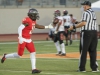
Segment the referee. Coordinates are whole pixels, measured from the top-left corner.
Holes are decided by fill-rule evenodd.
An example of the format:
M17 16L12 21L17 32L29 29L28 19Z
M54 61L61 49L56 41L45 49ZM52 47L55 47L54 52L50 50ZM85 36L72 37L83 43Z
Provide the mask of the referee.
M70 30L77 29L75 28L80 28L81 26L81 36L80 41L81 39L81 46L80 44L81 48L81 52L80 50L81 54L80 52L81 56L80 54L79 64L79 68L78 72L86 72L85 66L86 64L87 52L89 52L90 60L90 66L92 70L92 72L98 72L99 70L98 69L98 65L96 60L97 52L97 41L98 43L97 36L97 29L96 16L94 12L91 8L91 2L87 1L86 1L83 3L80 4L83 5L84 13L83 11L81 22L78 24L74 26L72 26L68 29Z

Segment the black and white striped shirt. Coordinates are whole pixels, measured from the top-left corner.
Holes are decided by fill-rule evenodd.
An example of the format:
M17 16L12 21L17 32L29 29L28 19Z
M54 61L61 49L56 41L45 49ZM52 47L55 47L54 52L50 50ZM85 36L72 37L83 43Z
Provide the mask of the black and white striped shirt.
M97 30L97 29L96 16L93 10L91 8L87 10L82 14L82 20L80 21L85 21L86 23L87 24L80 29L83 30Z

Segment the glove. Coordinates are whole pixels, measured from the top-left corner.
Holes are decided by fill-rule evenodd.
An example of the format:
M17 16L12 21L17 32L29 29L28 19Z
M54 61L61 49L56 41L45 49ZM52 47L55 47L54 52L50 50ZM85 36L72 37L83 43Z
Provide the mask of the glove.
M47 25L49 26L45 26L45 30L47 28L51 29L49 28L53 28L53 25L51 24Z
M21 44L24 42L24 39L21 37L18 37L20 45Z

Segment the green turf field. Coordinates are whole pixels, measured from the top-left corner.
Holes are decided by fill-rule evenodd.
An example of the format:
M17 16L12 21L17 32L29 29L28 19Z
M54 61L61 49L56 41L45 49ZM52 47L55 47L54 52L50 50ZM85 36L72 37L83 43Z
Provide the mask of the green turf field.
M89 64L90 66L89 62L90 64L89 60L87 60L86 69L87 72L86 73L76 72L76 71L78 68L78 61L79 61L78 59L74 59L60 58L37 58L37 64L36 64L38 69L42 70L43 71L39 74L34 74L37 75L100 75L100 72L96 73L92 73ZM0 75L32 75L31 72L31 63L29 58L20 58L18 59L8 59L4 62L6 63L1 64L0 62ZM35 46L37 51L37 54L55 53L56 53L56 49L53 42L51 41L34 41ZM0 55L1 57L3 53L9 53L16 52L17 50L17 43L15 42L4 42L0 43ZM66 46L66 53L73 52L79 52L79 41L74 41L72 45ZM97 50L100 51L100 42L99 40ZM24 54L29 54L29 53L25 48L25 50ZM100 60L98 60L98 64L100 65ZM100 71L100 66L99 69Z

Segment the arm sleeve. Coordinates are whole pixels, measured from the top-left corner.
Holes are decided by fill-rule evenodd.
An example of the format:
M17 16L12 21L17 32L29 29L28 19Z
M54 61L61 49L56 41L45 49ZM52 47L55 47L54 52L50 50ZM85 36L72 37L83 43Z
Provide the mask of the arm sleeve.
M22 37L22 30L26 27L22 24L21 24L18 29L18 33L19 37Z

